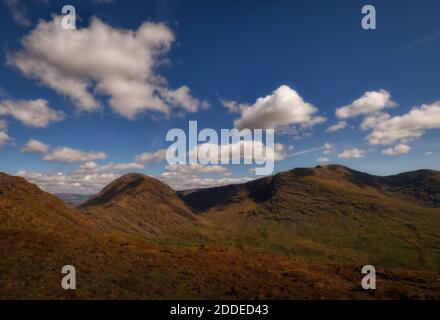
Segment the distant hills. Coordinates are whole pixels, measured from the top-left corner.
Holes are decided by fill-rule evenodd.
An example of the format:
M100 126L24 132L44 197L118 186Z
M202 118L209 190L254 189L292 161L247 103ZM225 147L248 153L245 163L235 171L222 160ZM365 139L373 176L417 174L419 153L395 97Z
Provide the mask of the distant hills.
M402 298L423 299L440 298L440 172L423 170L386 177L379 177L355 171L343 166L330 165L295 169L246 183L213 188L178 192L156 179L138 174L128 174L112 182L99 193L74 208L23 179L0 173L0 298L51 298L60 299L83 298L130 298L193 299L238 298L244 299L265 298L329 299L350 298L363 299ZM360 268L366 264L374 264L378 270L378 290L367 292L360 289ZM69 292L60 289L61 266L71 264L77 266L78 290ZM66 200L71 204L77 197L69 195Z
M72 207L75 207L79 205L88 199L91 195L80 194L68 193L55 193L57 194L53 194L62 200L67 204Z

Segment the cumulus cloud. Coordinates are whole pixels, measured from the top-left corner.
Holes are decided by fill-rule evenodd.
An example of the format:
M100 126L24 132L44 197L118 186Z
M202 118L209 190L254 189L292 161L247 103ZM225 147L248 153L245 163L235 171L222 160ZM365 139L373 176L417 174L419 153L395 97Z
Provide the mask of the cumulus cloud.
M136 31L113 28L96 17L92 18L89 27L80 29L67 31L60 27L61 17L55 16L52 21L40 21L34 30L21 40L21 49L17 52L8 55L8 63L16 67L27 77L36 79L59 93L71 98L79 111L92 111L101 107L94 93L109 97L109 104L115 112L126 118L133 119L142 112L150 110L169 114L173 107L178 107L188 112L194 112L206 103L193 98L188 87L184 86L174 90L169 88L165 79L156 73L156 68L161 58L169 49L174 40L174 34L166 25L159 23L144 22Z
M336 124L332 125L329 127L328 127L326 131L329 132L334 132L345 129L347 126L347 122L345 121L340 121Z
M241 104L235 101L231 100L220 99L220 103L231 113L239 113L243 111L247 108L250 106L246 104Z
M34 172L20 171L16 174L37 185L42 189L48 192L57 193L68 193L91 194L96 193L108 184L121 176L121 173L88 173L75 171L69 172L65 172L59 171L46 173L40 172Z
M378 145L391 144L399 141L403 142L415 139L420 137L424 134L425 130L432 129L436 129L440 128L440 101L427 105L423 105L420 107L416 107L406 114L399 116L391 117L388 115L383 115L382 118L371 121L368 126L364 127L373 129L373 132L366 137L371 144Z
M265 160L271 161L269 160L277 161L284 160L286 156L285 148L283 144L275 143L272 148L265 145L262 141L256 140L241 140L236 142L227 144L221 144L209 143L199 144L195 149L190 151L190 156L198 157L199 161L207 162L211 159L214 159L214 155L218 155L218 162L219 164L222 160L232 162L234 155L238 155L238 159L244 161L245 163L250 162L261 162Z
M317 162L320 163L326 163L330 162L330 159L326 157L322 157L318 158Z
M74 172L86 172L84 171L96 173L111 172L127 171L134 170L143 169L145 165L138 163L133 162L131 163L115 163L111 162L100 166L93 161L89 161L82 164L79 169L78 169Z
M192 175L208 173L228 175L230 174L230 171L226 168L222 166L216 165L204 165L196 163L194 164L174 164L166 166L166 171L169 172L177 173L180 175Z
M251 180L251 178L231 178L227 177L215 178L193 178L187 179L180 177L162 177L162 180L177 190L182 190L195 189L215 187L233 184L245 183Z
M72 193L95 194L108 184L123 175L129 172L136 172L145 167L141 164L133 163L109 163L99 166L93 160L82 164L79 168L68 171L35 172L20 171L16 174L37 185L44 190L54 193Z
M394 146L394 147L383 150L382 152L384 155L395 156L408 153L411 149L411 147L407 145L403 144L401 144Z
M340 158L343 159L359 158L363 158L366 154L366 151L355 148L350 150L345 150L337 156Z
M44 128L48 126L51 122L61 121L65 118L63 112L51 109L48 105L48 101L41 99L37 99L35 100L17 100L19 101L6 100L0 101L0 115L7 115L11 116L20 121L27 126L39 128Z
M237 107L241 114L240 118L234 121L235 127L239 129L250 128L248 129L265 128L273 129L285 125L298 125L304 127L311 127L327 120L323 117L313 115L319 110L310 103L305 102L301 96L297 92L286 85L282 85L270 95L258 99L253 105L245 106L238 104L236 108L229 102L229 109L234 111Z
M329 143L325 143L323 147L323 154L327 155L332 153L336 150L334 146L333 145Z
M166 166L165 171L161 174L160 179L174 188L178 190L204 188L232 184L243 183L249 181L249 178L237 178L229 177L233 174L227 168L217 165L186 164L175 164ZM204 177L202 176L207 174L214 175L214 177ZM221 177L215 177L215 175L219 176Z
M49 146L40 141L34 139L30 139L24 146L21 150L22 152L27 153L39 153L46 154L49 150Z
M139 163L156 163L161 162L166 160L166 155L167 149L162 149L155 152L147 152L140 154L135 157L135 161Z
M12 14L12 15L14 22L21 26L26 27L30 26L32 24L31 23L27 17L27 8L21 0L4 0L5 5L8 7Z
M397 105L394 101L391 100L391 96L389 92L385 90L380 90L378 91L370 91L366 92L358 99L354 101L349 105L336 109L336 117L344 119L354 117L361 115L369 114L377 112L385 108L391 108Z
M93 161L105 159L107 157L106 153L102 152L87 152L79 150L66 147L57 147L49 153L44 156L42 160L53 162L59 162L67 164Z
M2 131L0 131L0 148L1 148L6 144L12 140L8 135L6 132Z

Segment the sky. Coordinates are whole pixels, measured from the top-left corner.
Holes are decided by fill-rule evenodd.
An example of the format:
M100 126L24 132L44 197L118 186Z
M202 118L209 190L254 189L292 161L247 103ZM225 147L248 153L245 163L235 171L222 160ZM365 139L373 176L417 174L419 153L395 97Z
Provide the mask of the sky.
M158 178L177 189L188 189L243 182L256 178L253 165L169 165L165 159L165 151L171 144L165 140L167 132L175 127L187 130L189 121L198 121L198 129L275 129L275 172L321 164L341 164L357 170L379 175L389 175L422 168L440 170L440 84L438 76L440 72L440 2L435 0L415 1L292 1L199 0L171 1L98 0L90 1L1 0L0 29L0 171L21 176L50 192L91 194L97 192L108 183L126 172L139 172ZM75 30L62 29L62 7L67 4L74 5L77 17ZM360 11L368 3L376 8L376 29L364 30L360 24L365 15Z

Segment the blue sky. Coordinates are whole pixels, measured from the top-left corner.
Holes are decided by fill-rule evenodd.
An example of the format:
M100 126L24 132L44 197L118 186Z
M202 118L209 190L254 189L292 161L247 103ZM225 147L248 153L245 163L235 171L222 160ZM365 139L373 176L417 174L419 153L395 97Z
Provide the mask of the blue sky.
M3 142L0 151L0 170L23 176L52 192L67 191L83 193L95 192L114 177L129 171L137 171L158 177L177 188L208 186L253 178L248 166L230 166L225 170L170 170L162 160L136 161L136 155L153 154L168 147L165 136L170 128L188 128L188 120L197 120L200 128L234 128L234 120L246 118L243 110L232 114L224 105L224 100L246 106L257 118L259 110L279 112L276 105L257 106L256 99L273 95L282 85L300 96L299 106L292 101L291 110L309 105L317 110L308 116L326 118L318 124L292 119L276 126L276 142L283 145L283 160L276 162L276 171L314 166L321 162L343 164L355 169L382 175L423 168L440 169L439 112L440 91L438 77L440 73L440 2L434 1L360 1L143 1L70 1L78 14L77 29L93 40L91 18L96 17L108 33L129 30L136 32L145 21L150 23L146 37L155 37L170 46L152 58L154 67L149 68L138 55L124 63L135 68L129 73L122 71L85 70L75 73L76 60L104 61L109 47L114 57L125 43L108 43L89 51L84 43L75 55L60 51L64 60L57 61L56 39L46 39L42 48L34 49L48 30L38 29L39 24L46 23L48 28L56 28L53 15L60 15L64 1L2 1L0 13L1 33L0 114ZM89 111L78 99L82 92L64 91L41 74L54 71L62 81L74 75L89 85L87 92L98 106ZM135 93L142 101L135 114L128 112L130 104L114 80L133 78L143 87ZM364 30L361 26L361 7L366 4L374 5L377 12L377 30ZM53 111L51 119L39 126L17 114L33 108L39 113ZM144 87L162 92L161 107L152 110L150 97L141 92ZM78 151L71 160L52 154L63 147ZM22 150L31 138L47 145L46 151L35 147ZM338 117L335 112L343 106L351 106L351 116ZM362 123L369 117L376 120L374 126L362 131ZM331 132L327 128L342 122L346 128ZM387 136L379 141L372 141L371 133ZM44 100L47 107L35 107L36 98ZM183 86L189 90L181 97L175 92ZM293 127L296 134L285 134L283 129ZM132 164L132 167L115 168L116 164ZM353 116L356 105L364 111ZM130 53L123 50L124 60ZM420 112L410 113L415 106ZM30 38L27 45L20 40ZM118 64L110 62L108 69ZM111 162L114 167L102 167ZM377 94L368 98L368 92Z

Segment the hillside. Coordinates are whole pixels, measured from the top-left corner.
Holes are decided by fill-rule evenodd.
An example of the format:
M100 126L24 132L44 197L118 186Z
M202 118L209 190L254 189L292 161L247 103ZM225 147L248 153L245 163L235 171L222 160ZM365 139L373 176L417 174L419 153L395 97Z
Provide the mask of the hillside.
M140 174L128 174L110 183L97 195L92 197L78 207L81 212L90 217L99 224L111 229L133 234L134 233L151 237L156 237L166 231L172 230L189 222L196 222L197 218L192 212L181 200L173 189L156 179Z
M381 193L376 185L350 181L351 173L341 166L311 169L297 169L244 184L180 193L181 200L172 189L157 180L141 175L129 174L113 182L78 210L70 208L59 199L43 191L21 178L0 174L0 299L218 299L346 299L425 299L440 298L439 277L438 208L431 207L435 197L406 201L404 197L419 197L419 190L412 190L409 182L407 187ZM378 290L367 292L360 288L360 267L367 263L375 264L378 270ZM77 268L78 289L74 291L65 291L60 288L61 268L69 263ZM431 187L435 187L435 175L430 174ZM391 182L380 188L396 188Z
M380 177L358 172L342 166L331 165L291 170L243 184L179 193L182 199L196 212L203 217L212 228L204 230L204 235L214 241L249 248L314 259L344 263L375 263L388 266L440 271L440 208L437 204L440 198L440 172L425 170L386 177Z

